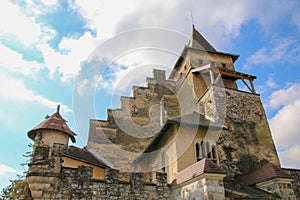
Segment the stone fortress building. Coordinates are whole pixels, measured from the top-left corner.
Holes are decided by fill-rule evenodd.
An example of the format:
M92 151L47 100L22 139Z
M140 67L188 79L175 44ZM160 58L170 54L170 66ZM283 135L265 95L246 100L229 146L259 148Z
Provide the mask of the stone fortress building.
M68 126L57 108L57 112L49 116L37 126L28 132L28 137L34 141L33 154L26 177L30 192L30 199L134 199L138 200L159 199L195 199L300 199L300 170L281 168L264 109L259 96L255 91L253 83L255 76L236 71L234 65L239 56L218 51L193 27L191 38L175 64L169 77L166 79L165 71L154 69L152 78L147 78L147 87L133 86L132 97L121 97L121 108L107 110L107 120L90 120L89 140L86 147L80 148L69 145L69 140L75 142L76 135ZM249 91L241 91L236 84L239 79Z

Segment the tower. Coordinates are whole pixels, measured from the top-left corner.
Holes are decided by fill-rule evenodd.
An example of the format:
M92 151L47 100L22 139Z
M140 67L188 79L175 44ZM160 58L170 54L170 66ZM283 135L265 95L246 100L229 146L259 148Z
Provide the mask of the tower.
M76 134L70 129L66 123L66 121L60 114L60 105L58 105L57 110L54 114L50 116L46 116L45 120L35 127L28 132L28 137L34 141L32 158L29 164L29 168L27 174L26 180L30 188L31 194L34 199L40 199L45 198L54 199L55 191L55 185L59 183L59 174L61 173L62 163L62 155L67 148L68 147L69 139L74 143Z
M256 93L253 82L256 78L255 76L236 71L234 64L239 55L217 51L193 26L192 34L189 43L185 46L170 75L169 79L173 79L177 82L182 79L190 84L194 92L194 97L197 102L194 109L203 114L205 118L225 127L218 135L215 135L220 163L226 168L231 175L243 173L261 166L269 162L279 167L280 164L264 109L260 99L260 95ZM241 91L236 81L240 81L248 91Z

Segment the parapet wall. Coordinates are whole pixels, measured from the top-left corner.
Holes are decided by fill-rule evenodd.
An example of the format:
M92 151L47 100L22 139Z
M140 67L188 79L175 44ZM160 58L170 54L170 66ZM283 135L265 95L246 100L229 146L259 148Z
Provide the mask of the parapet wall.
M106 169L105 179L101 180L92 179L93 169L90 167L86 167L82 166L77 168L67 168L63 167L60 173L55 175L55 181L53 178L54 174L35 174L35 176L30 176L26 178L29 180L29 188L35 188L35 191L31 191L33 199L93 199L101 200L116 199L129 200L133 199L140 200L146 200L150 199L155 200L160 200L169 199L170 193L170 189L167 183L167 175L164 173L156 173L156 179L155 183L145 183L144 178L142 173L130 173L129 176L130 177L129 181L124 181L120 180L120 175L119 171L112 169ZM48 186L50 187L40 187L44 185ZM38 188L34 186L39 186Z

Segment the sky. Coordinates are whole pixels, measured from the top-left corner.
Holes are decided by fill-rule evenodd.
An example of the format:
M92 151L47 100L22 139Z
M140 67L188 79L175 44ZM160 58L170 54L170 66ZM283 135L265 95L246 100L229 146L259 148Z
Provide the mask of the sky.
M0 16L0 181L0 189L7 185L10 179L14 179L26 169L20 165L28 160L23 155L31 149L27 146L33 142L27 138L27 132L41 122L47 114L53 114L56 110L57 105L61 103L61 114L68 120L68 124L78 135L76 145L81 147L87 145L88 123L89 118L106 119L106 108L118 107L118 99L111 96L130 95L129 89L132 84L143 85L146 77L151 77L152 68L156 66L170 72L179 53L188 41L193 23L202 34L217 50L241 55L235 63L235 70L258 76L254 83L257 91L261 96L282 166L292 168L300 168L300 100L300 0L254 0L250 1L228 0L182 0L178 1L168 0L163 1L155 0L146 1L130 0L119 1L89 0L2 0ZM106 70L106 75L96 76L91 72L88 77L82 78L83 66L95 52L108 57L111 63ZM155 36L150 34L147 40L143 37L152 31L152 27L165 37L159 39L160 43L172 38L175 44L170 51L159 51L141 46L155 42ZM77 106L84 108L87 104L94 113L83 117L76 112ZM74 96L74 91L78 94L81 98ZM91 88L93 93L87 93ZM181 40L176 40L177 35ZM136 75L128 78L132 74Z

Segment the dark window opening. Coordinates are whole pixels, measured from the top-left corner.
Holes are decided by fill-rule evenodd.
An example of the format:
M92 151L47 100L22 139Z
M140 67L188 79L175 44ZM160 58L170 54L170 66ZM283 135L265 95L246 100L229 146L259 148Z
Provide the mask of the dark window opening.
M195 147L196 149L196 160L197 162L200 161L200 147L199 143L196 143Z

